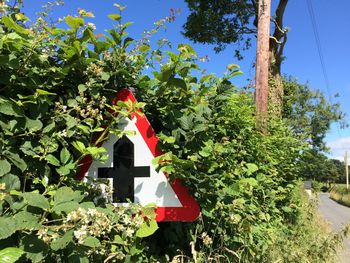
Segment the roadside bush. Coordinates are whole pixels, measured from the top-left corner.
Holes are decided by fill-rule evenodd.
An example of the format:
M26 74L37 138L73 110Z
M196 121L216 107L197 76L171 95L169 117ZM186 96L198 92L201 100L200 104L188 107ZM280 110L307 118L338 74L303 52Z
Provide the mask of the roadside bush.
M309 197L301 187L294 189L292 197L293 202L297 203L298 216L294 222L290 223L290 222L278 229L277 240L275 241L274 248L271 252L267 261L268 262L337 262L337 250L341 245L345 235L347 235L348 227L338 233L333 233L329 226L321 217L317 211L318 207L317 200L313 200L309 201Z
M146 104L145 110L150 113L152 123L160 135L163 151L168 151L161 158L164 170L185 182L201 205L202 216L198 224L168 224L160 225L152 252L171 259L199 262L274 262L282 259L286 262L299 262L300 257L315 262L330 262L337 242L328 241L328 234L324 233L321 246L311 245L320 242L319 235L323 230L314 216L315 210L308 208L306 200L296 193L300 191L297 169L297 162L304 145L282 122L271 122L268 136L262 135L255 127L253 93L237 89L229 79L240 73L236 65L229 65L226 74L223 78L218 78L211 74L197 78L198 74L192 72L198 70L195 51L189 45L180 45L177 53L166 52L168 58L159 71L154 72L154 78L143 76L138 84ZM274 252L276 244L282 250L294 246L299 254L282 257ZM304 247L298 242L305 237L298 232L303 230L308 237L310 246ZM319 254L323 248L327 251L325 255ZM307 224L312 224L314 228L307 228ZM164 248L159 252L158 247Z
M64 29L49 25L45 20L45 16L39 18L34 24L26 26L28 19L16 8L10 8L4 4L0 22L0 66L1 70L0 93L0 250L0 262L4 261L6 257L23 261L42 262L82 262L125 261L139 262L145 260L143 238L153 233L158 228L155 219L154 208L131 205L127 208L115 207L109 203L95 201L102 192L93 181L81 182L75 179L82 157L89 155L96 160L106 160L105 149L96 146L109 133L121 135L118 125L121 116L127 116L142 104L119 103L115 106L110 103L118 89L134 85L145 62L144 43L134 43L132 39L127 37L125 31L129 24L120 24L119 10L109 17L119 24L103 36L96 37L92 26L83 20L94 15L81 9L78 16L68 16L64 19L68 27ZM104 125L110 127L96 140L92 140Z

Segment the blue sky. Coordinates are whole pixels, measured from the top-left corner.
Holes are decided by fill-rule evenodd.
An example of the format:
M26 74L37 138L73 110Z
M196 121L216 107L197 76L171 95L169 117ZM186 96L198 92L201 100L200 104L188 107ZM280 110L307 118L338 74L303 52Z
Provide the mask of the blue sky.
M350 21L347 14L350 9L350 1L346 0L333 1L321 0L312 0L325 64L330 85L327 91L320 61L307 7L306 0L293 0L288 3L285 15L284 23L290 30L285 50L286 59L282 67L284 73L295 77L302 83L308 82L313 89L321 89L329 98L337 93L341 94L339 98L332 98L332 102L341 102L342 110L350 116L350 74L350 54L348 46L350 42ZM176 20L166 26L166 30L163 30L152 39L156 42L158 38L168 38L175 47L180 43L189 43L193 45L199 56L209 56L209 61L201 63L201 67L206 69L208 73L212 72L219 76L223 75L226 65L233 63L240 65L244 75L232 80L236 85L241 86L247 83L247 79L254 79L254 71L252 67L255 57L255 45L248 51L244 53L244 60L238 61L233 57L234 46L228 47L224 52L217 54L213 51L213 46L192 43L181 35L182 26L185 22L189 13L183 0L125 0L121 1L101 0L66 0L64 6L55 8L52 16L57 17L62 17L69 14L74 15L79 7L92 12L96 15L91 21L96 24L98 33L111 27L113 23L106 15L117 11L113 4L116 3L127 6L123 13L123 22L131 21L135 22L128 31L132 38L141 38L143 30L153 29L153 22L168 16L170 8L182 10L177 16ZM327 137L328 144L331 149L331 156L341 159L345 151L350 149L350 129L341 130L338 125L333 125L331 130ZM24 0L26 16L34 17L40 6L48 1L39 0ZM272 11L278 0L272 0Z

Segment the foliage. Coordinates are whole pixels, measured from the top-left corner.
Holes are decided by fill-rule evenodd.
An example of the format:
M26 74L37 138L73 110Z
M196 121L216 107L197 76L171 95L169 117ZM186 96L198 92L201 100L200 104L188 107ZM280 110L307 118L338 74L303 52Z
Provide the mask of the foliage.
M233 1L229 0L215 1L187 0L188 7L191 12L184 27L184 35L188 38L196 42L216 45L215 50L218 52L223 50L227 44L234 43L244 42L247 49L250 45L251 39L246 37L245 35L256 34L256 19L253 26L250 21L254 20L257 15L257 1Z
M270 258L267 262L322 262L326 263L331 262L336 262L336 257L337 251L336 249L340 247L348 229L348 226L342 231L338 233L333 233L329 227L317 213L318 205L315 199L310 202L306 193L299 188L295 188L292 199L297 203L297 210L299 215L294 223L282 226L279 230L278 238L274 246L275 249L271 250Z
M246 0L186 0L190 13L184 26L184 36L195 42L216 45L214 49L217 52L224 50L227 45L232 43L238 45L235 51L235 56L239 59L243 58L240 51L251 47L252 36L256 36L257 32L258 16L258 0L254 0L250 1ZM275 14L272 18L274 29L270 42L271 62L271 70L273 76L280 75L281 64L284 58L283 52L287 39L288 28L284 28L283 23L283 18L288 0L279 0L276 6Z
M296 135L298 135L309 144L315 154L322 152L326 150L325 139L326 134L329 130L332 123L342 120L344 115L340 110L340 104L329 102L321 91L318 90L314 91L306 84L299 84L294 78L286 77L283 80L284 91L283 104L283 111L282 116L292 128Z
M94 35L94 25L85 22L86 17L92 17L92 13L80 9L79 16L68 16L64 19L68 27L64 29L49 25L46 21L44 12L34 23L29 25L25 16L17 8L8 8L4 2L0 23L0 65L2 76L0 83L0 223L1 256L13 261L17 258L34 262L73 261L85 262L120 261L142 261L144 247L142 239L157 230L154 208L142 208L136 204L125 207L116 207L100 198L101 190L95 181L79 182L75 177L83 157L89 155L96 160L106 160L105 149L96 146L111 133L121 135L118 125L121 118L127 116L137 108L142 107L142 103L127 103L109 104L118 89L135 85L135 81L145 62L145 53L139 50L142 43L137 43L127 36L126 29L131 23L122 24L117 13L109 16L118 24L108 31L107 35ZM103 132L102 125L110 127Z
M348 189L347 189L345 184L336 184L334 185L333 185L330 191L330 198L337 202L346 206L350 207L350 190Z
M211 74L197 78L198 74L190 72L198 69L195 63L196 53L188 46L182 45L178 47L179 53L166 52L168 59L162 66L159 72L154 72L154 78L143 76L138 84L152 123L160 134L163 151L167 152L155 162L162 161L161 169L181 179L189 187L201 206L202 215L200 221L195 224L162 224L151 247L151 253L171 259L199 262L207 261L214 262L269 262L271 251L275 244L283 241L278 238L283 234L287 239L298 234L288 229L300 223L300 230L304 225L304 220L300 213L305 203L291 197L298 186L297 162L304 145L302 141L280 122L271 123L269 136L262 136L255 128L253 94L241 91L232 85L229 79L240 73L236 67L229 67L230 70L224 78L218 78ZM320 255L313 258L314 262L320 262ZM299 262L297 256L290 262ZM316 256L319 251L312 251ZM329 245L330 251L334 247Z
M218 52L222 51L228 44L236 44L235 57L239 59L243 59L241 51L248 49L251 45L252 36L257 38L257 28L259 17L259 0L243 0L186 0L190 13L184 26L184 35L195 42L210 44L216 44L214 50ZM274 109L270 113L280 120L283 104L283 86L281 78L281 66L284 59L283 53L287 38L288 28L284 28L283 19L288 0L279 0L276 5L275 14L271 18L274 28L269 44L270 58L269 69L270 67L269 86L270 93L269 100L270 109ZM260 10L264 9L265 3L262 1Z
M330 128L332 123L341 121L345 115L340 111L340 104L329 102L320 90L313 91L307 84L299 84L294 78L286 77L283 80L284 92L282 117L292 129L296 136L299 136L301 140L305 141L309 146L303 153L300 159L299 168L299 172L303 178L312 178L313 180L334 182L339 180L341 173L338 161L329 159L325 154L327 150L325 139L326 135Z
M336 180L335 182L340 183L340 184L346 182L346 178L345 165L344 161L334 160L336 159L331 159L331 162L334 164L337 175Z
M344 183L344 164L337 160L330 159L322 153L317 153L311 150L308 150L303 152L302 156L299 162L299 171L302 177L306 179L311 179L316 180L322 182L326 182L333 183L341 181L343 178Z

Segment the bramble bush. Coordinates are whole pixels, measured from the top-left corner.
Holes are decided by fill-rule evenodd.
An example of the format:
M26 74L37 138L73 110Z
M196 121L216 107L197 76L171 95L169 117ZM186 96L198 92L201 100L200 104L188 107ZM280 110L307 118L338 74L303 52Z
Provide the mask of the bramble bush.
M84 17L92 17L91 13L81 10L79 17L68 16L64 19L69 29L62 29L50 25L41 16L32 26L26 26L27 18L17 10L9 8L1 17L0 64L2 75L0 82L1 95L0 100L0 215L0 235L2 252L0 259L9 254L23 261L28 260L35 262L79 262L126 261L133 262L142 261L142 238L151 234L158 228L155 219L154 208L132 205L128 208L116 207L109 203L96 200L102 191L92 182L81 182L76 179L79 162L85 155L90 155L96 160L106 159L105 149L96 146L106 133L122 134L117 127L121 116L127 116L137 108L142 107L142 103L133 104L120 102L116 105L110 105L117 89L134 85L144 62L144 45L140 43L135 45L134 50L126 50L133 40L124 33L129 24L120 24L120 14L111 14L110 18L116 21L117 26L108 31L108 35L97 38L93 32L94 28L84 22ZM92 139L95 134L102 131L103 124L109 127L93 144Z
M163 51L166 41L159 41L159 49L151 50L149 37L172 18L167 18L156 23L154 28L138 41L127 36L126 30L131 23L122 23L121 16L122 6L116 4L117 12L108 16L117 24L104 35L94 35L94 24L85 22L94 15L81 9L78 16L67 16L64 21L69 28L63 29L47 23L45 12L31 25L18 8L6 7L3 3L0 24L0 66L2 74L0 87L0 260L24 262L238 262L303 262L330 262L332 253L319 254L320 248L332 252L336 243L315 225L313 216L305 216L305 203L295 194L299 192L297 161L305 145L283 122L271 122L268 136L264 136L255 129L254 105L251 91L236 88L229 80L242 72L233 64L228 66L226 74L221 79L212 74L202 75L197 64L198 58L192 47L186 44L179 45L176 52ZM154 164L172 176L168 179L180 178L201 205L201 216L196 222L188 223L176 222L156 223L154 207L131 204L126 207L116 207L107 200L100 200L101 190L95 180L81 181L76 180L80 160L87 155L102 161L107 158L104 148L96 145L109 134L121 135L118 125L121 118L142 107L159 136L163 155L154 160ZM134 86L140 103L119 102L115 105L110 104L118 89ZM302 244L308 248L301 248L298 243L308 232L324 237L321 243L311 242ZM280 254L293 247L298 248L298 254ZM96 142L96 135L103 131L102 126L109 126ZM315 228L305 228L306 224L314 224ZM153 74L146 74L146 68L153 70Z

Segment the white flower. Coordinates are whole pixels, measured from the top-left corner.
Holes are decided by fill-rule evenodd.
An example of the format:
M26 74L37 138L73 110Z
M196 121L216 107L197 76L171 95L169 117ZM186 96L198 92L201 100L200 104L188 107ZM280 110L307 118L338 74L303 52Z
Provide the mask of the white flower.
M84 238L86 237L88 233L86 229L86 226L82 226L79 230L74 231L74 235L76 239L77 238L78 239L78 243L82 244L84 242Z
M134 231L135 230L131 228L127 228L125 232L126 236L131 237L133 235Z
M3 2L0 2L0 12L4 12L5 10L6 8L7 10L8 6L5 2L1 1Z
M213 242L212 238L205 232L202 233L203 244L206 246L210 246Z
M64 130L60 132L61 137L67 137L67 132L64 128Z
M96 30L96 27L94 23L88 22L87 25L87 27L91 29L92 30Z
M87 210L87 214L92 217L95 215L96 215L97 211L98 210L90 208Z

